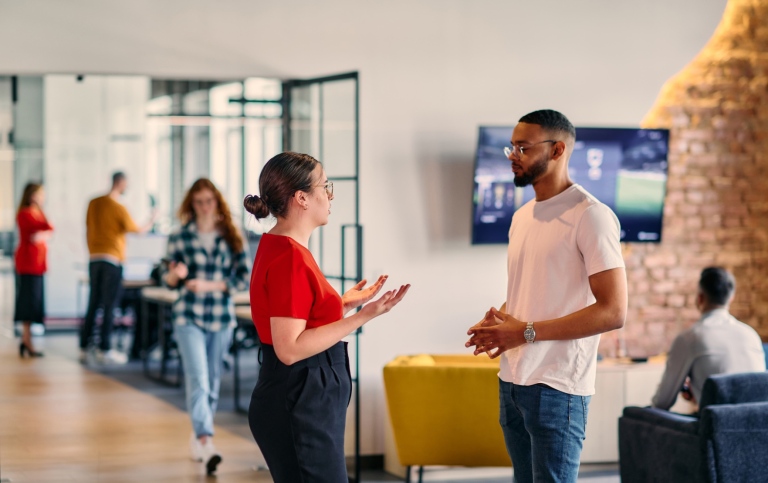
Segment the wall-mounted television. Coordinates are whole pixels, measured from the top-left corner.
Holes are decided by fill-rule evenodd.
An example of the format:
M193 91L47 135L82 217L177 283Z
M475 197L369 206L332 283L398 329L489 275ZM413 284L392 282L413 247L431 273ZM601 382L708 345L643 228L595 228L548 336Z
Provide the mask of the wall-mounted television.
M660 129L618 128L577 128L575 146L569 164L569 173L572 180L580 185L615 212L621 223L621 242L660 242L668 167L669 130ZM508 244L508 233L514 212L535 197L532 186L516 188L510 162L504 155L503 148L509 146L513 127L509 126L481 126L479 131L474 173L473 216L472 244Z

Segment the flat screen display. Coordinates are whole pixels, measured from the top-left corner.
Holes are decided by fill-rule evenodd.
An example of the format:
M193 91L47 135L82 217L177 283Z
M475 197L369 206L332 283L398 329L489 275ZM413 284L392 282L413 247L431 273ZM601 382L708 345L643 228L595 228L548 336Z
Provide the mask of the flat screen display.
M621 223L621 242L661 242L661 236L668 167L669 130L660 129L576 127L576 144L569 163L569 174L571 179L613 210ZM478 144L475 162L474 179L472 244L508 244L508 233L514 212L535 197L532 186L521 188L515 187L511 164L502 151L509 146L513 127L485 126L479 128Z

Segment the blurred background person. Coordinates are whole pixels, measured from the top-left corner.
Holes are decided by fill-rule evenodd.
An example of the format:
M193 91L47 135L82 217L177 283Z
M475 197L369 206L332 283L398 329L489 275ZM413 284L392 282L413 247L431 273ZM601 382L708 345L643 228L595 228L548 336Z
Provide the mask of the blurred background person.
M18 287L15 308L14 320L22 322L22 336L18 351L21 357L28 353L31 357L41 357L44 353L36 351L32 340L31 323L43 324L45 315L44 292L44 281L43 277L47 270L47 241L54 230L42 211L45 198L45 193L42 184L29 183L25 186L17 212L16 220L19 232L19 244L15 253L15 269L18 279Z
M760 336L752 327L738 320L730 314L730 306L736 291L736 280L732 273L721 267L707 267L701 271L695 305L701 314L700 319L689 328L677 335L668 353L665 371L652 401L652 407L667 410L674 405L679 393L698 407L705 381L712 375L751 372L762 372L766 370L765 355Z
M249 272L244 239L233 223L229 207L220 192L210 180L203 178L196 181L186 194L178 213L182 227L170 235L168 242L168 271L164 277L165 284L170 287L179 287L180 294L172 309L173 331L183 365L185 377L186 404L193 428L190 446L193 460L204 462L208 474L213 473L222 459L213 443L214 428L213 419L218 404L223 357L231 342L232 332L236 322L234 311L233 292L247 290Z
M89 270L90 290L88 306L80 336L80 362L87 363L88 351L92 340L97 311L100 306L103 311L99 348L96 352L96 360L100 363L125 364L128 356L111 348L111 337L113 326L114 310L118 302L121 290L123 263L125 261L126 233L144 233L150 230L154 223L156 215L154 211L149 222L140 227L136 225L125 207L118 201L127 188L127 176L122 172L115 172L112 177L112 188L108 194L95 198L89 202L86 218L86 229L89 254Z

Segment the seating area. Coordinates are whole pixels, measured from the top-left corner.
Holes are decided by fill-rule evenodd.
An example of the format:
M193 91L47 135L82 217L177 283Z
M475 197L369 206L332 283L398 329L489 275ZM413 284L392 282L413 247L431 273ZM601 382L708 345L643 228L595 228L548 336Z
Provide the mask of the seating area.
M627 407L619 421L620 467L622 483L642 483L655 481L676 482L747 482L766 481L765 469L768 459L768 372L713 376L706 381L698 416L685 416L651 408Z
M383 368L383 375L390 419L400 465L408 467L407 475L411 474L409 467L440 466L491 467L511 467L498 421L498 361L466 355L419 355L398 357Z

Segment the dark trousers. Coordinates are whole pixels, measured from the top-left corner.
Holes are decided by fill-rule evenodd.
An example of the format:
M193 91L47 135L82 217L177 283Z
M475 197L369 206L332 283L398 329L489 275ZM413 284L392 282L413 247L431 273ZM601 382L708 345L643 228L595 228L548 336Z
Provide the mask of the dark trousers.
M103 307L103 319L100 334L100 349L107 352L111 347L111 335L113 327L113 311L119 300L122 283L122 266L103 261L92 261L89 265L90 292L87 312L80 332L80 348L84 350L90 345L95 325L96 312L99 307Z
M272 346L263 344L263 362L258 381L253 393L249 411L249 425L256 441L264 456L275 483L319 482L348 483L344 451L344 436L346 411L351 395L351 383L346 342L339 342L328 350L289 366L282 363L277 357Z

